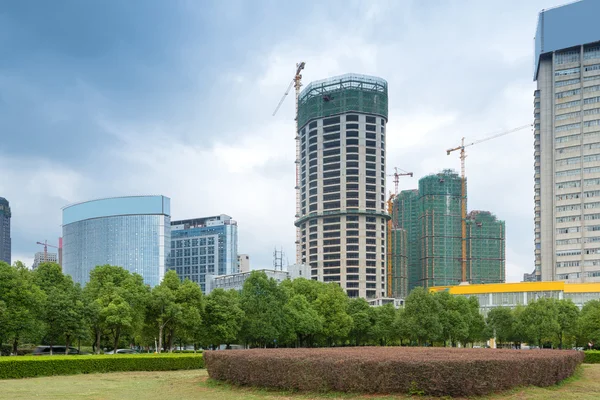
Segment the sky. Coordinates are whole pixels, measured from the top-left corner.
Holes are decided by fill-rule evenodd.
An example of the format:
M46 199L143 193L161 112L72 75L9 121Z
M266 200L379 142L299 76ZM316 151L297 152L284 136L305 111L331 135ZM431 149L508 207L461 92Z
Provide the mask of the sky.
M468 142L533 122L533 39L539 10L563 4L565 0L369 0L280 2L275 0L160 0L48 0L0 1L0 196L9 199L12 211L12 258L31 265L40 240L56 244L61 233L61 207L74 202L121 195L162 194L171 198L172 219L228 214L239 223L239 252L249 254L252 269L273 267L273 248L282 248L289 263L295 262L294 101L290 94L274 118L273 112L293 76L296 62L306 61L303 83L347 73L381 76L389 83L389 120L387 130L387 164L390 175L395 167L414 172L415 178L401 178L400 190L416 188L420 177L447 168L460 169L458 154L446 155L445 149L457 146L464 135ZM489 210L506 222L506 281L520 281L525 273L534 270L533 133L529 128L467 149L468 210ZM388 190L393 190L392 176L387 180Z

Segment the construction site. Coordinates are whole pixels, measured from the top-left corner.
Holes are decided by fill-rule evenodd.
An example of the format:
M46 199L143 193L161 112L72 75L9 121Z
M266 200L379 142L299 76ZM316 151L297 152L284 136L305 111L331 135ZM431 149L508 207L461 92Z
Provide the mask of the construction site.
M391 293L393 297L403 298L415 287L445 286L458 284L464 281L471 283L504 283L505 269L505 233L504 222L497 220L494 215L486 211L473 211L466 216L466 279L463 279L462 254L463 237L462 232L462 177L452 170L445 170L439 173L426 176L419 180L419 189L401 191L393 200L393 218L391 234L391 262L392 266Z

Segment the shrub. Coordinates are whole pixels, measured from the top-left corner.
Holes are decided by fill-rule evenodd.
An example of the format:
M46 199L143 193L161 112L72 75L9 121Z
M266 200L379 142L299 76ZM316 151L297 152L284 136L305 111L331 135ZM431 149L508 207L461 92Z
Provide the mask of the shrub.
M490 349L422 348L380 347L376 348L357 348L315 349L266 349L219 351L205 351L204 355L209 375L212 379L224 380L235 384L268 387L289 390L316 391L333 391L375 393L420 393L439 396L463 396L482 395L524 385L549 386L571 376L584 357L583 352L558 350L533 350L529 351Z
M600 351L596 350L586 350L588 351L584 351L585 355L584 363L593 364L600 363Z
M0 358L0 379L20 378L40 376L63 375L86 373L99 373L129 371L160 371L194 369L204 368L203 356L199 355L169 355L141 354L139 355L101 355L79 356L40 356L6 357Z

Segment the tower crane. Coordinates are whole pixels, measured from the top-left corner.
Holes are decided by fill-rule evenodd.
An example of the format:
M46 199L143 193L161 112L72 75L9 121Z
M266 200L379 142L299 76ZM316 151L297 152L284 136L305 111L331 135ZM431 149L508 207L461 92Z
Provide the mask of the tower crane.
M299 171L300 159L300 142L299 131L298 106L300 91L302 84L301 80L302 78L301 72L305 67L305 62L300 62L296 64L296 72L288 87L273 113L274 117L280 108L292 87L293 85L295 89L295 113L296 131L295 135L296 147L296 157L295 161L296 167L296 184L295 188L296 196L296 213L295 217L299 218L301 210L300 203L300 175ZM296 227L296 260L298 264L302 263L301 254L301 231L299 227Z
M388 214L392 217L388 222L388 236L387 234L388 241L387 245L388 249L387 268L387 296L392 298L392 271L393 261L395 253L393 251L392 234L393 228L397 228L397 222L396 217L394 214L393 200L398 194L399 180L400 176L406 176L413 177L413 173L405 171L394 166L394 173L386 176L394 176L394 193L389 195L388 204Z
M461 279L462 283L467 283L466 270L467 272L466 263L466 185L465 162L466 156L465 148L474 145L494 139L512 133L531 127L532 127L532 124L528 124L522 126L498 133L467 144L466 145L464 136L461 141L461 145L454 148L446 149L447 155L450 155L452 152L460 150L461 170L461 246Z
M48 243L46 239L44 242L36 242L36 244L44 246L44 262L47 262L48 260L48 247L52 247L58 249L60 247L49 244Z

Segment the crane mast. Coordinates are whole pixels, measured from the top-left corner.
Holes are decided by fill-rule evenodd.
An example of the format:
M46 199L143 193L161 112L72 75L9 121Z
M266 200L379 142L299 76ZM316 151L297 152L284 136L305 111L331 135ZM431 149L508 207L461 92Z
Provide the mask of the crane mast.
M394 174L389 174L388 176L394 176L394 186L395 190L393 194L390 194L387 204L388 208L388 214L392 217L388 222L387 246L388 250L387 257L387 296L392 298L392 283L393 279L392 274L393 266L393 262L395 258L392 236L393 229L397 228L397 219L394 213L393 201L398 194L399 180L400 176L408 176L413 177L413 173L402 170L403 172L398 172L399 168L395 167L394 170Z
M461 283L467 283L467 271L466 264L467 260L466 237L466 173L465 160L467 156L464 148L474 145L506 135L532 126L532 124L528 124L516 128L501 132L485 138L466 144L464 136L461 140L461 145L447 150L446 151L449 156L452 152L460 150L459 157L461 161Z
M296 198L296 211L295 218L299 218L301 213L300 188L300 147L299 124L298 112L299 110L299 97L302 84L301 80L302 78L301 72L305 67L305 62L300 62L296 64L296 72L286 91L281 99L274 112L273 117L275 115L283 103L293 85L295 89L295 125L296 135L295 133L296 149L295 167L296 181L295 192ZM296 247L296 261L299 265L302 263L301 254L301 231L300 227L296 227L296 239L295 243Z

